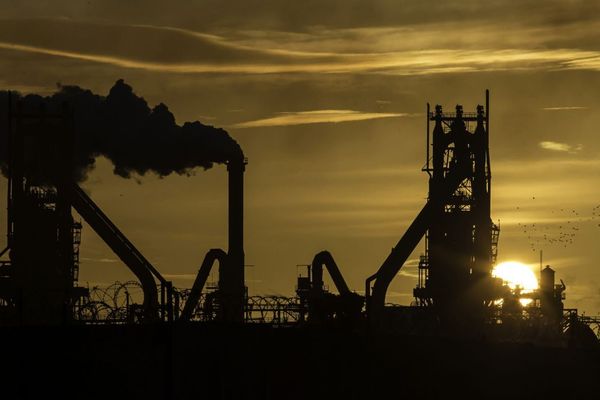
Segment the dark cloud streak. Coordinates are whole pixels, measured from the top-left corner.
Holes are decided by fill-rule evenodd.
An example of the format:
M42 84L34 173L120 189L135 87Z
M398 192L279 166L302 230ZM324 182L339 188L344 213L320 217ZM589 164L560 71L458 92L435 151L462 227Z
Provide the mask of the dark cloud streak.
M0 48L11 52L36 54L153 72L188 74L327 74L375 73L394 75L411 75L512 70L553 70L576 69L600 70L600 52L596 44L600 22L591 22L584 27L571 24L558 31L547 26L525 27L515 25L508 27L497 23L486 25L479 21L467 27L447 21L439 24L422 25L420 29L410 26L343 29L314 28L308 33L229 30L216 35L205 31L189 30L171 26L86 22L61 19L31 19L3 19L0 25Z
M550 0L542 2L534 0L515 1L511 0L492 0L483 2L476 0L459 0L447 1L425 0L417 2L406 0L375 0L366 2L361 0L309 0L301 2L285 2L278 0L237 0L233 1L207 0L192 2L184 0L169 1L167 12L164 0L133 0L125 2L118 0L75 2L71 0L57 0L50 2L39 2L31 0L24 0L4 5L3 15L12 17L24 15L41 17L58 16L73 19L89 19L174 25L190 29L215 30L231 27L281 30L301 32L316 26L335 28L347 28L381 26L416 25L443 21L470 22L515 22L557 25L593 19L600 14L600 4L593 0Z

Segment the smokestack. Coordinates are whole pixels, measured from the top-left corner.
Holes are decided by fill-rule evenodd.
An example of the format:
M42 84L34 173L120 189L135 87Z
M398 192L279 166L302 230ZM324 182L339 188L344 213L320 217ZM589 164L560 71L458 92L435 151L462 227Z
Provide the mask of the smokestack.
M26 111L37 110L43 103L50 111L59 109L66 102L73 114L73 130L75 146L73 154L73 175L65 178L78 182L84 180L99 156L104 156L114 164L114 174L127 178L134 174L143 175L150 171L162 177L173 173L191 175L197 167L210 168L216 163L226 164L229 172L229 248L226 266L220 269L219 287L222 298L222 320L230 322L243 322L245 298L243 232L243 177L246 161L239 144L224 130L203 124L197 121L177 124L173 115L163 103L150 108L144 99L136 95L131 87L122 80L118 80L105 97L75 86L62 86L59 91L51 96L27 95L20 102ZM54 184L56 161L56 142L45 143L42 139L53 140L49 135L42 135L39 141L31 144L31 156L23 168L30 184L43 186ZM8 153L4 146L0 146L0 168L4 174L8 173ZM5 105L8 92L0 90L0 102ZM0 142L4 143L8 140L5 129L0 131ZM0 123L7 117L4 109L0 109Z
M229 230L227 267L221 269L219 287L221 291L223 306L223 320L229 322L243 322L246 292L244 271L245 265L243 234L244 175L246 160L241 151L231 156L227 163L229 199L228 198L229 216L228 226Z

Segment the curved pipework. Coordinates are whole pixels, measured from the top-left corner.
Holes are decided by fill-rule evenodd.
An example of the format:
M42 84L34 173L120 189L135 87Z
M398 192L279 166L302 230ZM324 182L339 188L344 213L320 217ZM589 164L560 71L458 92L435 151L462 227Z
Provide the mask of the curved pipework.
M311 267L313 282L313 287L321 289L323 286L323 264L326 267L340 295L346 295L351 293L341 273L330 252L326 251L322 251L314 257Z
M430 198L387 258L377 272L366 280L366 284L367 310L369 318L373 321L378 320L383 312L387 290L391 282L400 270L421 239L425 234L431 223L437 209L442 206L444 199L451 195L468 175L468 164L458 164L449 171L444 179L442 194L434 198ZM371 295L371 284L374 280L373 290Z
M221 312L221 321L238 323L243 322L246 297L245 276L244 234L243 230L244 224L244 173L247 162L241 150L237 149L230 154L227 161L228 179L228 213L229 217L228 224L228 253L220 249L213 249L209 251L200 269L192 290L180 317L181 320L189 320L198 302L206 280L215 260L219 260L219 288Z
M152 265L111 221L102 211L77 184L73 183L70 187L70 192L72 205L81 216L135 275L142 286L144 296L143 305L145 321L154 321L158 319L159 304L158 299L158 292L154 276L164 285L168 283Z
M192 314L198 303L203 289L215 261L219 261L220 271L227 261L227 255L222 249L211 249L206 255L202 264L199 270L188 298L185 304L179 319L182 321L190 321Z

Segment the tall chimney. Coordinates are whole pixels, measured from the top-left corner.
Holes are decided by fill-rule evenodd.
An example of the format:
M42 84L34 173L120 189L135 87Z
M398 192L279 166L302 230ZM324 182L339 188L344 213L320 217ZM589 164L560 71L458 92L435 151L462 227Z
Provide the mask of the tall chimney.
M227 166L229 175L229 235L227 267L223 269L223 273L219 276L219 285L222 298L222 319L227 322L243 322L244 316L245 294L245 284L244 269L245 263L244 256L243 233L243 182L246 160L241 152L230 159Z

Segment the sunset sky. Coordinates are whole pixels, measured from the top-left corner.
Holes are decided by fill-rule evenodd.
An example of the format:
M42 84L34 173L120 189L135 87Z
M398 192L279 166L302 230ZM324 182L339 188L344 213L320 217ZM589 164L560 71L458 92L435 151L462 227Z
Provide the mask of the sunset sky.
M180 123L196 120L226 129L241 145L249 161L246 176L246 274L251 294L293 294L299 264L308 264L320 249L332 252L351 288L362 293L366 277L375 272L421 208L427 195L427 175L420 170L425 161L425 103L441 104L448 110L461 103L468 112L485 101L485 89L491 90L490 139L493 182L492 219L500 224L499 261L519 261L537 268L540 250L567 286L566 306L600 315L600 139L600 1L469 1L328 0L295 2L268 0L210 1L100 0L0 1L0 88L50 95L59 83L79 85L104 95L121 77L152 105L165 102ZM190 287L205 253L211 248L227 246L227 178L224 166L186 176L120 178L114 175L108 160L100 160L84 186L91 196L161 272L179 287ZM92 286L133 278L90 228L84 228L80 282ZM424 249L421 245L387 292L389 302L409 304L416 281L415 260ZM6 179L0 178L0 208L5 209ZM6 227L6 215L0 213L0 226Z

